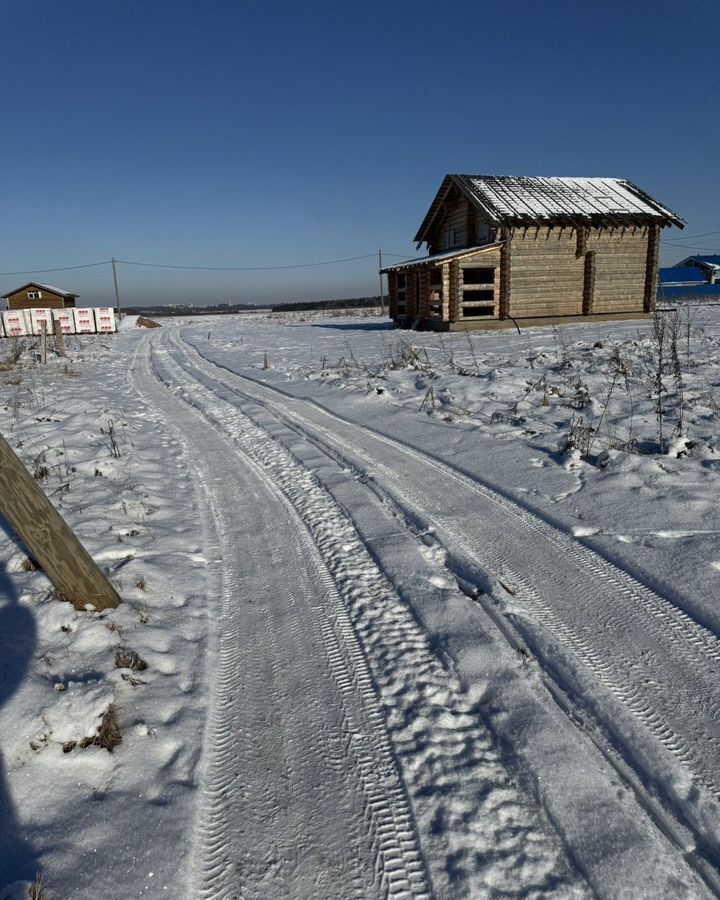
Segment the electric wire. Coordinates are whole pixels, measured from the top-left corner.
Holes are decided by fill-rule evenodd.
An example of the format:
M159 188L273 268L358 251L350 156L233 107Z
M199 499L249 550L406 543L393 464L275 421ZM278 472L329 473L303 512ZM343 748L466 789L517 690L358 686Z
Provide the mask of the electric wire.
M96 267L111 264L111 260L108 260L95 263L62 267L37 269L8 272L0 272L0 276L28 275L64 271Z
M185 265L163 264L116 259L116 263L127 265L168 269L214 271L259 271L282 270L314 267L338 264L377 257L377 253L373 253L348 258L326 261L298 264L267 266L244 266L222 267Z

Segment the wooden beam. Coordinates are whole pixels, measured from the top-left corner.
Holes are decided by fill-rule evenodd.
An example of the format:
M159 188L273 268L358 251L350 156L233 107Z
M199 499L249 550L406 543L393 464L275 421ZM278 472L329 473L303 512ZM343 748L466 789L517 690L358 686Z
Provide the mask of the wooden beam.
M500 256L500 280L499 315L501 319L508 318L510 311L510 294L511 286L510 282L511 276L511 271L510 260L512 249L512 229L507 227L504 230L504 243L502 244Z
M655 309L659 260L660 232L660 227L656 225L649 229L645 279L645 283L643 307L643 312L650 312Z
M576 258L581 258L585 255L587 248L588 228L579 225L576 232L577 239Z
M596 271L596 251L590 251L585 254L583 296L582 311L583 315L590 315L593 310L593 305L595 289Z
M90 604L99 610L118 607L120 597L11 448L0 434L0 515L4 516L60 594L79 610Z

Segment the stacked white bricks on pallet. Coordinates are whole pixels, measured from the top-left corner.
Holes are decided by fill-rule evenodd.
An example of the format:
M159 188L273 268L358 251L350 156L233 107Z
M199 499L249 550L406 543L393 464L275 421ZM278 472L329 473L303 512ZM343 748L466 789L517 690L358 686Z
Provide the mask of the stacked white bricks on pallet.
M32 334L38 336L42 334L42 326L45 324L46 334L54 334L52 310L47 308L32 308L29 310L31 331Z
M81 334L95 333L96 329L94 316L92 308L77 309L73 309L76 333Z
M55 330L65 334L75 334L75 321L72 308L54 309L53 314L55 322Z
M113 308L105 307L99 307L94 309L96 326L98 333L110 333L116 331L115 315Z
M6 337L27 336L30 334L30 322L25 310L14 310L12 311L4 311L2 315L5 330Z

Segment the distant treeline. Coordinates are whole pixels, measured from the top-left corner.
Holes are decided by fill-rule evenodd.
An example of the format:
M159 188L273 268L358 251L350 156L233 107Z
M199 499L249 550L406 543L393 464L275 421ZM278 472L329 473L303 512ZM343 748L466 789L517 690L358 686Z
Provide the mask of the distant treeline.
M175 316L198 316L236 313L241 312L270 310L270 305L264 306L253 304L221 304L209 306L193 306L170 304L161 306L127 307L123 308L124 313L130 315L141 315L150 317Z
M155 318L165 316L202 316L207 315L230 314L241 312L266 311L278 312L297 311L328 310L375 307L380 305L380 296L371 297L294 302L275 304L219 304L207 306L191 306L183 304L170 304L158 306L124 307L122 313L130 315L140 315Z
M330 310L356 308L368 308L375 307L380 305L380 296L370 297L297 302L278 304L271 307L272 312L299 311Z

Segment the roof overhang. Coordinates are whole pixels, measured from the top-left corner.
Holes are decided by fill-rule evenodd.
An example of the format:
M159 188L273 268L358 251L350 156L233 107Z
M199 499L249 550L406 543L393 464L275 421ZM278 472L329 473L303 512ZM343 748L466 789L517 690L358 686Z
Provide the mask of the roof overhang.
M450 251L425 257L418 259L411 259L393 266L382 268L381 274L412 269L428 267L435 267L444 263L467 258L473 256L482 254L488 251L500 249L502 242L496 242L496 243L458 250Z

